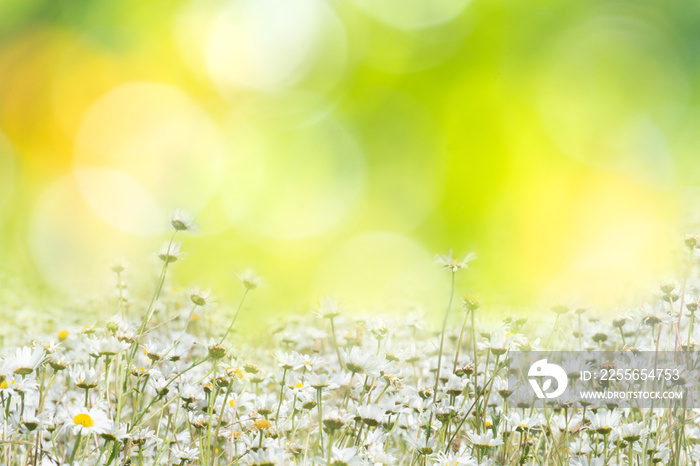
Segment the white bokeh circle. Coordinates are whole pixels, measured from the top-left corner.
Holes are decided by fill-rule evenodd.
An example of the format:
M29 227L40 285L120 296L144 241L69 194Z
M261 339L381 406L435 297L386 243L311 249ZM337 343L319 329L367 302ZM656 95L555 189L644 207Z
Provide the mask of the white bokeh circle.
M57 179L40 194L33 206L27 241L31 254L38 271L50 286L66 291L85 292L103 292L109 272L109 263L118 257L136 255L143 258L146 254L146 248L152 245L134 241L134 236L121 228L117 228L96 214L90 206L79 184L78 178L87 174L70 173ZM94 182L105 181L124 181L119 175L104 173L95 177L93 172L91 176Z
M303 78L316 67L320 66L325 79L337 80L345 66L346 41L344 28L334 12L326 3L319 0L233 0L225 4L209 25L204 48L204 62L210 76L222 91L239 88L271 91L287 87ZM332 48L332 53L328 53L327 47ZM183 19L180 24L189 24ZM191 24L193 30L198 29Z
M137 235L154 235L165 232L167 224L166 219L168 212L162 209L151 194L139 183L127 174L115 170L99 168L82 168L76 170L74 174L79 188L85 200L86 205L90 207L95 214L109 224L126 232Z
M150 195L157 206L165 210L180 207L196 212L207 204L219 189L224 163L224 152L220 130L213 118L190 97L178 88L158 83L132 82L116 87L101 97L86 111L76 137L74 164L76 168L102 168L119 172L131 178L128 182L133 187L137 184ZM83 186L89 183L83 178Z

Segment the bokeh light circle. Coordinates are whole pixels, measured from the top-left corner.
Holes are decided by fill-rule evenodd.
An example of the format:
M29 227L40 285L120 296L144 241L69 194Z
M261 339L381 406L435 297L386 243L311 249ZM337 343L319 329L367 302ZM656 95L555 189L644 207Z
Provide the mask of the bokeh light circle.
M265 238L292 240L307 238L326 233L335 228L350 214L363 193L365 174L363 153L350 133L334 119L325 118L320 121L302 128L281 129L260 124L241 125L232 133L227 175L228 184L219 194L230 220Z
M164 232L167 224L164 220L168 213L161 208L151 194L141 185L127 174L114 170L98 168L83 168L75 171L75 178L86 203L98 217L117 228L133 234L142 235L152 235Z
M46 282L57 289L79 292L103 292L108 283L106 279L109 274L109 263L118 257L147 257L146 248L154 246L134 241L134 236L100 218L88 204L75 174L71 173L57 179L41 192L33 206L29 226L27 242L36 267ZM109 174L105 173L96 177L95 182L111 178ZM94 176L95 174L82 173L78 176ZM119 176L111 175L118 180Z
M689 88L676 48L663 33L645 18L605 11L601 11L565 33L555 41L551 54L545 57L544 76L540 81L539 96L540 107L551 136L564 153L594 167L611 171L622 172L641 180L666 184L674 182L673 160L668 145L668 135L678 127L685 114Z
M130 177L152 196L156 204L165 210L177 207L183 207L195 212L207 204L219 188L224 161L221 134L216 122L193 100L178 88L156 83L135 82L121 85L99 98L85 113L76 138L74 162L76 168L102 168L116 170Z
M224 91L241 88L271 91L285 87L302 79L317 66L321 66L322 79L337 79L345 65L346 41L342 24L329 6L320 0L234 0L226 4L210 25L204 51L206 68L214 82Z

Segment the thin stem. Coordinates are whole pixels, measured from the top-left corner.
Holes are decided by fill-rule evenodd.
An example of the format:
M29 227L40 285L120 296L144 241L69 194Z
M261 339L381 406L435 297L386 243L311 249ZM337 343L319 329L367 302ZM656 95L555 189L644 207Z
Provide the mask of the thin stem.
M433 405L435 405L437 400L437 395L439 383L440 371L444 345L444 340L449 313L452 304L454 293L456 272L453 271L451 275L451 284L450 295L446 311L444 316L440 344L434 389L433 398ZM430 437L432 420L433 414L431 409L430 417L427 428L427 439L431 438Z
M463 337L467 322L468 317L468 313L465 313L465 315L458 342L456 350L455 358L453 368L453 373L456 372L456 368L458 363L459 355L461 347ZM474 311L469 311L472 312Z
M186 369L177 374L170 379L167 384L162 387L162 391L165 389L182 375L197 366L205 362L209 357L207 356L202 359ZM139 415L132 424L130 431L132 431L136 425L143 417L148 412L150 407L157 401L161 398L157 396L152 399L152 401L142 410L141 410Z
M695 312L694 310L691 314L688 333L687 344L687 352L691 352L691 341L694 322L694 318Z
M175 230L172 235L168 244L166 255L166 260L163 261L164 263L159 279L158 284L147 309L146 315L139 329L139 335L142 334L146 326L152 315L153 311L153 307L155 303L158 299L162 290L166 275L168 266L170 262L167 257L171 250L176 235L179 230Z
M327 466L331 466L331 463L333 443L334 429L330 429L328 445L328 447Z
M223 344L234 325L243 303L246 297L249 292L249 288L246 288L246 289L240 302L237 308L233 319L229 327L226 332L223 336L219 344Z
M330 318L331 328L331 332L332 338L336 351L336 352L338 359L340 368L342 371L343 365L343 364L341 356L337 342L335 332L335 328L334 324L333 317Z
M283 372L283 375L282 380L280 383L280 387L279 402L276 413L275 422L276 429L279 430L278 422L279 420L279 415L283 398L283 393L286 376L287 371L286 367Z
M320 447L323 448L323 426L322 422L323 418L322 411L322 389L317 387L318 409L319 434Z
M121 272L117 271L118 286L119 292L119 301L121 313L121 317L123 321L125 318L124 304L123 297L123 288L121 278Z
M689 260L687 269L683 282L681 291L680 304L679 316L677 324L677 329L676 336L677 334L676 343L676 350L680 344L680 336L679 338L681 323L681 319L683 311L685 292L688 278L692 269L693 258L694 254L694 247L690 248Z

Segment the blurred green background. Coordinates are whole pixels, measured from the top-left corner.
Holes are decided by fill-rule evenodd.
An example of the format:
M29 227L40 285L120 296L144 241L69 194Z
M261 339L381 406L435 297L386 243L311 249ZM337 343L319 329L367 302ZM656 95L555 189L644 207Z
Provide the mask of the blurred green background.
M183 240L186 257L173 268L176 286L209 286L222 304L233 303L242 292L234 273L253 266L268 284L250 303L269 312L310 309L320 295L331 294L354 310L443 309L450 280L433 262L433 254L478 252L479 258L460 278L460 291L478 292L488 302L518 307L563 300L609 308L648 288L659 276L676 272L675 259L685 229L691 224L698 180L700 4L647 1L590 2L441 0L286 0L106 1L4 0L0 6L0 207L2 268L20 283L47 296L98 296L113 286L108 263L119 256L130 262L129 279L137 293L153 285L158 265L154 254L166 236L168 212L179 207L195 214L201 231Z

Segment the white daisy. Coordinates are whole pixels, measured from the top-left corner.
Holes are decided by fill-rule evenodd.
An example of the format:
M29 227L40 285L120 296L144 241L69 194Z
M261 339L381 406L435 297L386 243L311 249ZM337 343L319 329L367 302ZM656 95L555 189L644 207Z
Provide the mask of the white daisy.
M464 259L457 259L452 257L452 250L446 255L435 255L435 262L439 264L445 269L451 270L452 272L456 272L461 269L468 267L468 263L476 258L476 254L474 252L470 252Z
M65 421L65 425L72 430L74 434L81 433L82 435L101 434L108 432L112 429L112 422L107 414L99 408L85 408L81 407L70 409Z
M12 361L8 362L8 367L14 374L23 375L31 374L44 360L45 352L42 347L38 347L32 348L24 346L15 350Z

